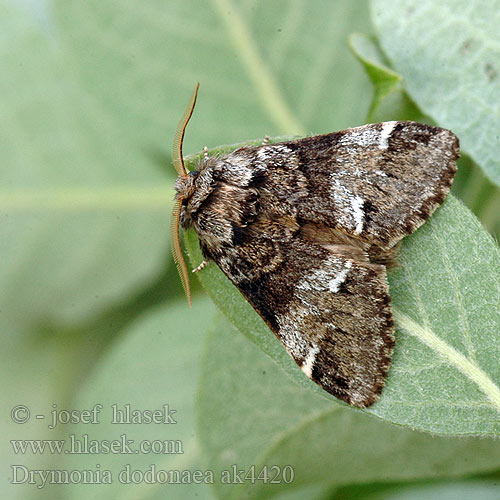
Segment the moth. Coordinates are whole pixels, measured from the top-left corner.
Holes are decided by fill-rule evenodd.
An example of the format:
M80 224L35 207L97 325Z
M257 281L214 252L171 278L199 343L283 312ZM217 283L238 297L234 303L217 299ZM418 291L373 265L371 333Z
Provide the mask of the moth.
M378 399L388 372L394 345L394 328L386 269L395 265L398 246L403 237L412 233L425 222L447 196L457 168L459 141L452 131L415 122L393 121L366 125L328 134L254 147L242 147L225 156L204 156L195 171L186 172L182 155L184 131L193 111L198 91L198 84L178 127L174 141L173 161L179 175L175 183L176 198L172 219L173 252L185 290L190 301L188 276L179 241L179 226L196 230L205 261L214 261L264 320L305 374L329 393L356 407L368 407Z

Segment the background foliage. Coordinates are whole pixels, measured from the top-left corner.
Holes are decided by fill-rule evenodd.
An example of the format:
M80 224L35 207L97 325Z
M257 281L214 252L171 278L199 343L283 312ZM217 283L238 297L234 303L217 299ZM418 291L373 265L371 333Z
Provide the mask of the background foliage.
M499 350L500 261L497 240L500 230L500 135L500 39L494 16L500 9L499 1L427 0L320 1L152 0L137 2L114 0L0 0L1 37L0 120L0 316L2 392L2 497L7 498L262 498L445 498L499 498L498 447L500 393ZM174 171L170 164L170 140L195 82L201 82L199 101L185 140L184 152L270 136L322 133L384 119L417 119L448 127L460 136L463 153L453 195L428 224L404 242L401 267L389 276L397 323L397 351L381 403L362 413L330 399L305 379L268 330L213 265L199 274L202 283L242 336L195 284L194 309L188 309L170 258L167 223L172 205ZM142 471L154 463L159 469L222 470L231 466L292 465L297 476L291 485L121 485L11 485L11 464L38 469L110 469L116 474L127 463ZM111 425L107 411L97 426L62 425L51 431L43 420L14 425L9 410L20 403L45 416L53 409L86 409L99 402L108 410L112 403L156 409L167 403L178 410L177 426ZM7 441L14 439L67 439L71 433L99 439L181 439L184 455L16 455ZM190 234L185 242L194 263L200 263L195 238Z

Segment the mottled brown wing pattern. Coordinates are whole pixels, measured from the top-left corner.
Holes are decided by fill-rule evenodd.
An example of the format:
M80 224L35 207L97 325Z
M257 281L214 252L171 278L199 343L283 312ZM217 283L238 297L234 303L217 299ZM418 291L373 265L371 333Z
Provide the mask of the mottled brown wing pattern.
M183 227L194 227L200 239L200 245L205 258L214 260L264 319L306 375L337 397L355 406L366 407L375 402L381 392L390 362L394 339L385 263L391 263L397 242L421 225L444 199L449 190L456 168L459 140L447 130L411 122L387 122L289 142L242 148L224 157L205 158L197 171L178 179L176 186L182 205L180 220Z
M333 220L336 228L375 244L383 248L390 248L402 238L416 230L443 201L449 191L457 167L456 162L459 155L458 138L448 130L413 122L384 122L355 128L340 132L307 138L286 144L297 158L308 181L309 196L298 205L298 216L311 222L331 225Z
M268 324L306 375L335 396L353 405L363 407L371 405L380 395L389 366L394 342L393 327L385 266L360 262L337 255L311 241L305 240L298 232L292 239L279 245L280 262L272 272L262 275L257 279L247 280L240 277L234 279L233 270L226 267L220 254L215 258L247 299Z

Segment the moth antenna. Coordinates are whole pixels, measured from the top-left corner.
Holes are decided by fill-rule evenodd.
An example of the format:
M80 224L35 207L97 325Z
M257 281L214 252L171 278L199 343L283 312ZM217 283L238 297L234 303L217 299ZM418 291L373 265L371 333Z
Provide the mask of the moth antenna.
M172 160L175 168L179 175L185 177L187 174L183 159L182 149L185 130L188 123L192 115L195 105L199 87L199 83L197 83L182 117L179 122L176 131L174 135L172 151Z
M175 203L173 209L170 224L170 236L173 256L181 281L182 285L190 306L191 308L192 304L189 281L188 272L182 252L179 235L179 226L182 202L182 199L178 199Z
M192 304L188 273L180 243L179 226L182 202L182 198L178 198L175 203L173 209L170 224L170 234L173 256L181 281L182 285L190 306L192 306ZM182 149L185 130L194 110L199 87L199 83L197 83L182 117L177 126L173 141L172 152L172 158L173 164L180 177L187 177L187 172L184 163Z

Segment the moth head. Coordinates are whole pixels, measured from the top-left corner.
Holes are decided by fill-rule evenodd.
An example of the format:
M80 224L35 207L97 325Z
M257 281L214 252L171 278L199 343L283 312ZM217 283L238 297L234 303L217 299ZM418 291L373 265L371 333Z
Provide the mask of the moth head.
M179 175L175 182L174 187L176 191L176 200L181 199L181 206L186 207L189 201L197 188L196 185L196 178L198 175L198 171L190 171L185 175Z
M180 243L179 230L179 226L182 208L184 203L190 198L195 188L194 183L195 175L188 173L184 164L182 150L183 140L186 127L192 115L196 101L199 86L198 82L182 117L178 124L173 142L172 155L172 160L175 168L179 176L175 184L175 188L177 192L172 213L170 229L172 250L174 259L179 273L180 278L190 306L192 305L188 274Z
M198 214L202 207L205 201L213 192L218 180L214 174L213 166L217 164L216 158L208 158L203 160L203 163L198 165L198 170L188 172L187 176L178 176L174 187L177 192L176 199L181 198L180 221L180 225L185 229L197 226Z

